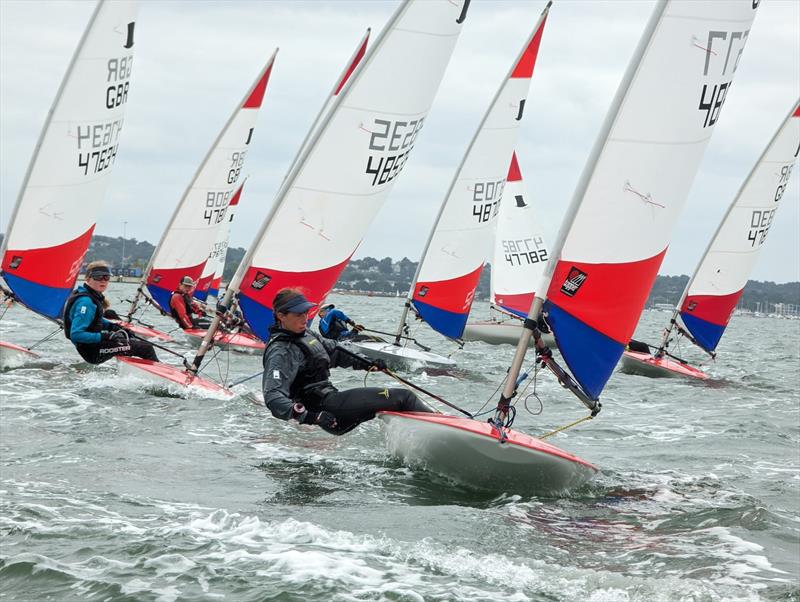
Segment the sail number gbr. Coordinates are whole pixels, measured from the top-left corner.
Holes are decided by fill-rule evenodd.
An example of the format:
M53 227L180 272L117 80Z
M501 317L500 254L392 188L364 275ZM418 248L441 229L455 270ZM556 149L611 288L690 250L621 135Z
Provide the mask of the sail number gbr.
M424 117L417 120L405 121L394 121L379 119L374 120L374 130L370 132L369 151L394 152L393 155L379 157L369 154L365 173L373 176L371 186L381 185L390 182L401 172L410 153L413 148L416 138L423 125Z
M472 214L477 220L478 224L485 223L497 215L506 180L504 178L496 181L484 182L476 182L473 187L472 210Z

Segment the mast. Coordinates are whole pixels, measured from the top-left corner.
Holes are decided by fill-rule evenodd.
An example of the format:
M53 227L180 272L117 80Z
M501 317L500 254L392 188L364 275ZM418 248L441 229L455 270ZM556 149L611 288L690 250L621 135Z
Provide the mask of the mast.
M66 85L69 80L84 44L101 9L106 0L99 0L73 54L66 71L61 81L54 100L49 109L24 177L12 212L0 250L0 259L4 258L6 253L17 216L33 170L37 160L43 143L56 109L60 103L62 94ZM0 277L3 273L0 269Z
M135 295L128 312L126 319L130 320L137 307L139 300L142 295L146 296L145 289L148 277L154 265L155 260L167 236L174 224L186 200L198 178L223 137L232 123L239 114L244 105L264 76L272 67L279 49L276 49L242 99L230 116L225 125L220 131L204 157L174 210L167 226L163 231L160 239L144 271Z
M336 95L329 111L325 114L316 130L307 137L307 143L301 147L287 175L282 182L274 201L253 242L248 248L228 286L224 296L220 303L221 307L215 316L203 339L192 363L191 371L196 372L199 368L203 358L208 350L221 322L222 313L232 307L231 302L239 291L239 287L254 254L258 243L263 237L272 222L289 190L293 185L306 160L329 125L332 117L347 97L353 86L382 45L388 34L407 9L411 0L404 0L387 24L380 33L376 42L369 50L361 63L362 67L355 72L352 77L348 77L340 93Z
M395 345L399 345L411 306L417 282L437 229L450 197L458 181L459 177L484 126L513 73L548 14L553 1L550 0L541 13L532 33L526 41L496 92L488 109L484 114L472 138L468 147L461 160L453 178L442 201L424 247L416 270L410 285L395 338Z
M734 208L743 192L747 187L766 156L772 148L776 140L800 106L800 100L795 104L774 134L737 192L718 225L713 235L710 239L694 271L682 293L672 313L671 318L662 336L658 351L665 351L673 329L677 324L677 319L686 298L707 256ZM709 352L699 345L697 345L713 358L715 353Z
M555 241L539 285L535 290L535 296L528 315L523 324L523 328L498 406L499 411L503 405L507 408L516 391L517 383L531 337L535 336L537 351L547 349L538 335L537 324L555 268L570 230L577 214L601 154L642 59L667 5L667 0L659 0L641 38L609 109L605 120L579 180Z

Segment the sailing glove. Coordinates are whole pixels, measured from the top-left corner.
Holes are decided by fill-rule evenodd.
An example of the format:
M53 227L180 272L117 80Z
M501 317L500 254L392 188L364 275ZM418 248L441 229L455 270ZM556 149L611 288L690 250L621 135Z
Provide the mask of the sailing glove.
M370 364L368 368L369 371L384 371L388 369L388 367L385 361L381 359L374 359Z
M104 330L100 332L101 342L105 342L110 341L117 343L123 343L127 342L128 338L127 333L123 329L119 329L112 332L113 331Z

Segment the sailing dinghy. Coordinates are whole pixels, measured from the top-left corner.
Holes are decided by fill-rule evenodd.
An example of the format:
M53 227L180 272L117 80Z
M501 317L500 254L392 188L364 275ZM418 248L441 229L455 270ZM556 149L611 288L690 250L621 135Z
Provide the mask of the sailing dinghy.
M528 376L522 369L531 336L536 340L537 356L529 373L544 366L591 411L586 417L546 434L543 438L594 417L600 410L599 397L634 330L669 243L670 234L697 171L722 106L713 107L720 92L727 90L756 11L750 0L714 0L689 2L661 0L656 6L621 85L576 189L527 317L495 413L488 426L467 418L442 415L434 421L419 415L382 413L390 451L404 461L465 482L513 492L545 492L569 489L591 478L597 470L590 464L561 450L522 443L511 428L516 414L514 398L526 394L517 388ZM545 313L569 372L562 368L542 340L537 324L540 314ZM712 99L707 109L698 105L697 98ZM486 473L501 475L496 483Z
M411 285L394 341L362 341L347 343L351 348L368 357L381 359L391 366L401 368L429 367L450 368L456 365L455 360L432 352L411 337L407 321L412 308L416 317L444 336L461 344L461 338L479 281L504 188L537 57L550 5L548 3L499 88L484 116L465 154L439 210ZM414 342L421 350L400 343Z
M493 256L491 263L491 310L499 315L487 320L473 320L467 323L463 336L464 341L481 341L493 344L517 344L522 332L522 323L532 303L534 296L532 284L540 281L549 255L548 247L538 227L535 212L529 200L516 153L513 153L504 193L505 201L500 204ZM542 334L545 344L551 345L555 343L551 334Z
M277 49L258 74L214 141L176 207L143 274L136 294L129 308L125 327L143 336L153 336L153 332L144 329L132 321L142 299L163 314L170 315L170 298L182 277L188 276L196 281L200 279L218 237L218 233L225 225L230 206L237 204L242 192L239 182L252 139L259 111L265 96ZM169 334L157 332L156 337L163 339L170 339Z
M6 295L45 318L59 324L64 304L74 287L95 226L118 151L130 87L137 6L135 1L108 2L101 0L97 5L68 67L47 117L22 184L0 252L2 265L0 273L7 287ZM39 355L17 345L0 341L2 361L18 365Z
M775 217L778 205L785 192L800 152L800 102L795 104L754 167L726 212L695 271L686 286L666 328L659 346L651 353L648 345L634 340L622 356L622 371L656 377L690 377L704 380L708 378L705 372L668 352L669 345L677 339L686 339L714 358L716 349L739 300Z

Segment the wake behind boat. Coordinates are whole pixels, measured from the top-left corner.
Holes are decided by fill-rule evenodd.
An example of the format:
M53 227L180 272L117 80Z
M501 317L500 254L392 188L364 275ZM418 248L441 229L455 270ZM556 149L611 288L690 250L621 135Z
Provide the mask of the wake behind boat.
M181 391L185 388L192 389L202 393L209 393L218 394L228 397L234 396L232 392L223 386L213 381L198 376L185 369L179 368L168 364L135 357L121 356L116 356L118 363L118 370L121 375L127 375L142 379L157 387L175 385L177 390Z

